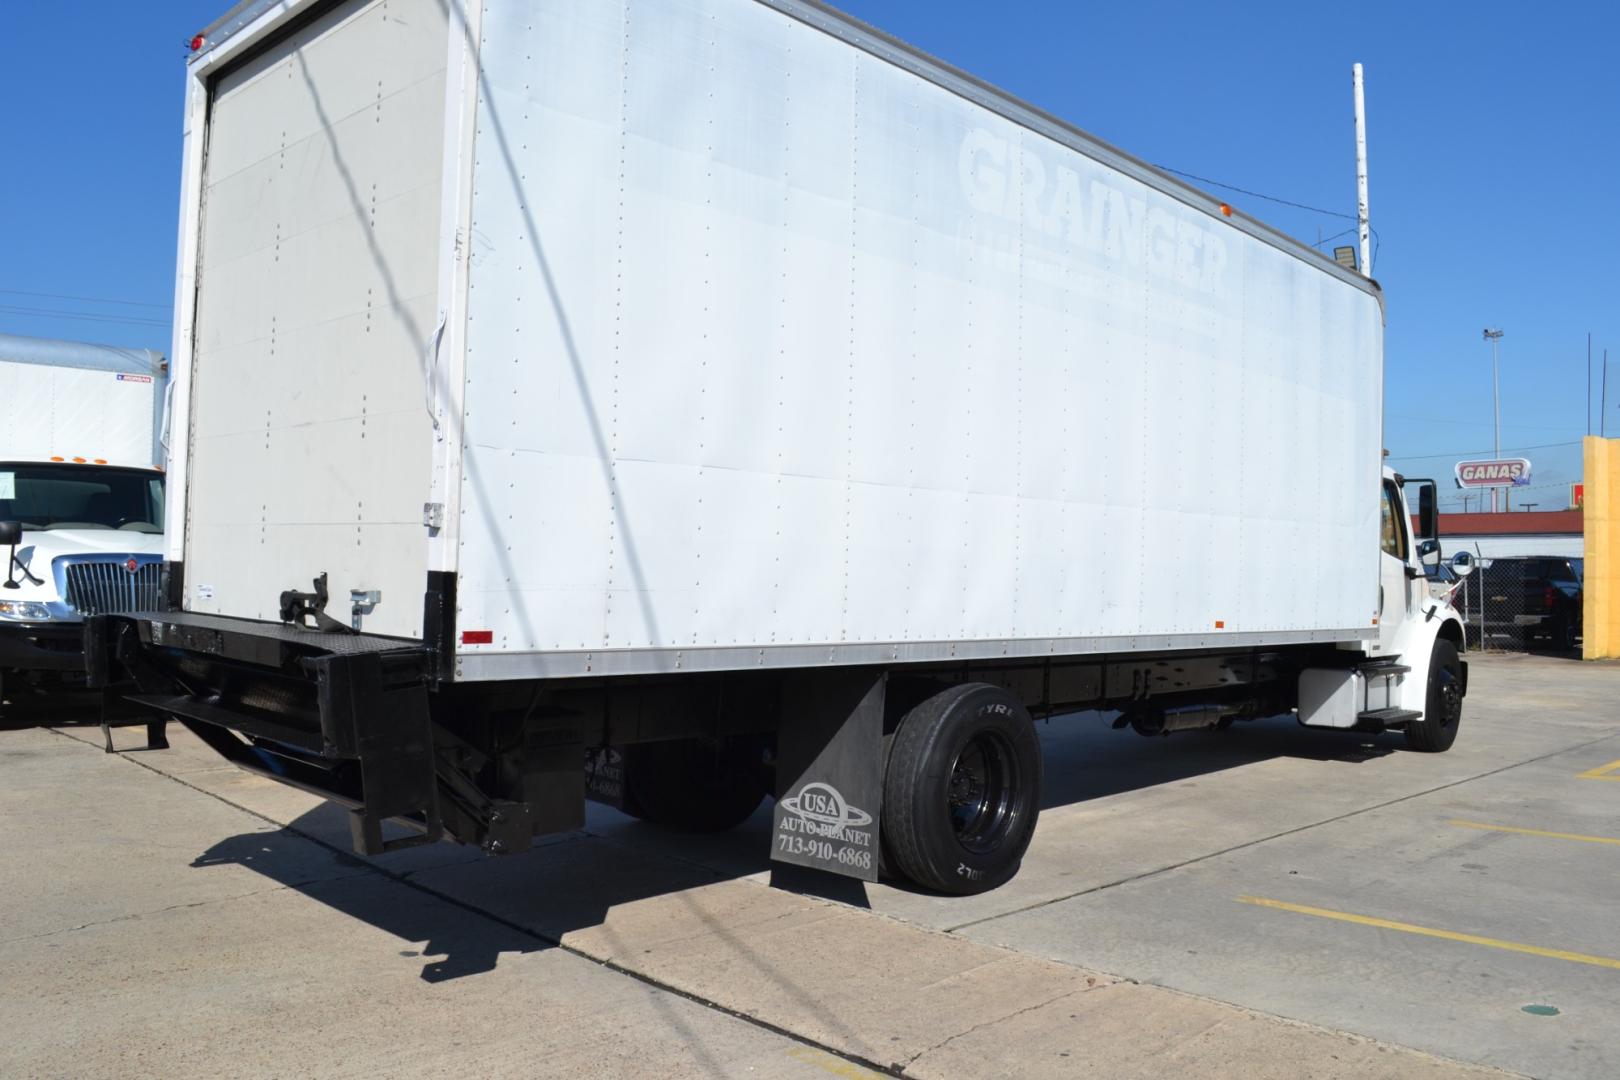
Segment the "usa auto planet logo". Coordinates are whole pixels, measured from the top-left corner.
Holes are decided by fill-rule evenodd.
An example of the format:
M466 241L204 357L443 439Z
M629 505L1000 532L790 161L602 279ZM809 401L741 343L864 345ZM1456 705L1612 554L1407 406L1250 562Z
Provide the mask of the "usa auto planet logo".
M782 800L780 805L802 823L800 831L833 839L846 840L845 830L870 825L873 819L871 814L849 804L837 789L823 782L812 782L805 785L797 795Z

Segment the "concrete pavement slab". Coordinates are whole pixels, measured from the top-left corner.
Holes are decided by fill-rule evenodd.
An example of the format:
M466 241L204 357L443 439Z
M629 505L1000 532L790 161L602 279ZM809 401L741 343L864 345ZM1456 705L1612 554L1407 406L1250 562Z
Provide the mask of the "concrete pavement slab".
M28 938L83 925L108 923L182 904L212 902L265 889L264 877L239 867L196 862L220 836L238 836L245 849L276 829L213 799L177 800L174 782L41 729L0 730L0 824L4 837L4 888L0 888L0 941ZM311 882L358 873L359 864L312 845L286 854L280 872L288 881Z
M130 761L258 815L274 823L293 827L344 852L352 853L347 811L314 795L264 777L248 773L223 759L178 723L168 725L169 748L159 751L137 750L124 755ZM421 868L478 860L487 857L477 848L448 842L396 851L383 858L359 855L354 858L382 866L394 874L405 874ZM99 726L81 724L58 724L54 729L60 734L98 748L103 747ZM115 746L142 746L144 728L115 731ZM384 827L384 836L392 838L411 834L407 828L388 822Z
M0 1075L97 1077L346 1076L791 1076L861 1075L859 1067L834 1055L595 964L512 925L438 898L352 858L120 757L46 730L0 730L0 806L8 857L0 865L0 1033Z
M599 838L589 838L515 859L421 872L414 882L563 941L568 947L734 1011L798 1033L850 1056L899 1066L939 1040L1100 982L1094 974L900 923L825 900L744 881L717 881L699 867L657 859Z
M993 1027L974 1030L923 1054L907 1071L920 1080L937 1080L977 1074L986 1061L995 1061L1001 1075L1037 1080L1092 1075L1124 1080L1155 1080L1177 1076L1224 1076L1258 1080L1345 1080L1356 1077L1394 1080L1481 1080L1504 1075L1495 1070L1463 1066L1350 1035L1294 1024L1160 988L1120 983L1090 993L1067 996L1018 1014Z
M7 977L0 1005L6 1075L204 1077L239 1076L825 1076L827 1061L805 1060L796 1042L608 970L370 872L360 877L157 912L127 923L104 924L4 946Z
M1620 1074L1620 921L1613 917L1620 848L1559 838L1457 827L1452 820L1511 818L1515 827L1600 829L1602 814L1620 811L1620 797L1571 781L1583 761L1620 754L1619 736L1394 805L1159 874L971 927L965 935L1306 1021L1538 1076L1593 1077ZM1442 936L1398 930L1356 919L1423 927ZM1247 897L1335 914L1339 917L1261 905ZM1523 1011L1533 1004L1553 1005L1560 1012L1551 1018ZM1514 945L1590 958L1524 953ZM1620 837L1611 817L1605 835Z
M729 881L613 904L597 904L603 921L565 933L569 947L736 1012L788 1029L838 1051L920 1077L1072 1076L1083 1065L1107 1075L1167 1075L1153 1070L1175 1064L1206 1075L1246 1075L1264 1061L1271 1076L1375 1077L1387 1076L1458 1077L1500 1075L1210 1002L1156 987L1134 986L1115 1004L1091 1007L1092 996L1125 988L1106 976L1011 951L963 948L967 941L824 900L771 889L751 881ZM471 889L453 867L418 875L423 883L515 921L556 924L540 894L490 879ZM581 858L591 845L581 843L570 852ZM562 849L538 854L558 859Z

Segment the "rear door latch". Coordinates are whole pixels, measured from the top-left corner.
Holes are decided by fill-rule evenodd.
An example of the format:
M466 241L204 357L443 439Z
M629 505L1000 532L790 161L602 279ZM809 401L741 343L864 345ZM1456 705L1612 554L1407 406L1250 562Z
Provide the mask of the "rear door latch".
M361 629L361 624L363 616L371 613L381 601L381 590L374 590L351 589L350 593L351 607L351 628L358 633Z

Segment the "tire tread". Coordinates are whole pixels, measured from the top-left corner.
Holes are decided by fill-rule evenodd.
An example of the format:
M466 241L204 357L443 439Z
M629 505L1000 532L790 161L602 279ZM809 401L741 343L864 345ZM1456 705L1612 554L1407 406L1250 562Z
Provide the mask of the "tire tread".
M881 839L892 869L919 885L943 893L962 895L985 891L1003 883L1016 873L1038 818L1042 767L1032 722L1020 702L1003 689L987 683L962 683L941 691L908 711L891 737L885 768ZM982 876L957 877L957 867L940 864L937 837L940 824L923 797L925 785L936 784L950 767L939 743L961 729L952 716L971 697L988 694L997 696L1016 708L1010 715L1017 730L1014 751L1021 743L1027 756L1023 766L1027 794L1023 812L1025 822L1009 840L1005 862L999 850L990 867L977 867ZM966 862L982 857L963 855Z

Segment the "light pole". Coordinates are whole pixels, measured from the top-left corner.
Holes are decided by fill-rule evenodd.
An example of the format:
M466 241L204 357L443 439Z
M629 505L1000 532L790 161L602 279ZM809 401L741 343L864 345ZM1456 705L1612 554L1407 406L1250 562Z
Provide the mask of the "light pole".
M1489 341L1492 349L1493 377L1493 405L1494 427L1493 458L1500 460L1500 419L1498 365L1498 343L1504 332L1499 328L1485 328L1483 332L1483 339ZM1491 491L1493 513L1498 510L1498 489L1493 487Z

